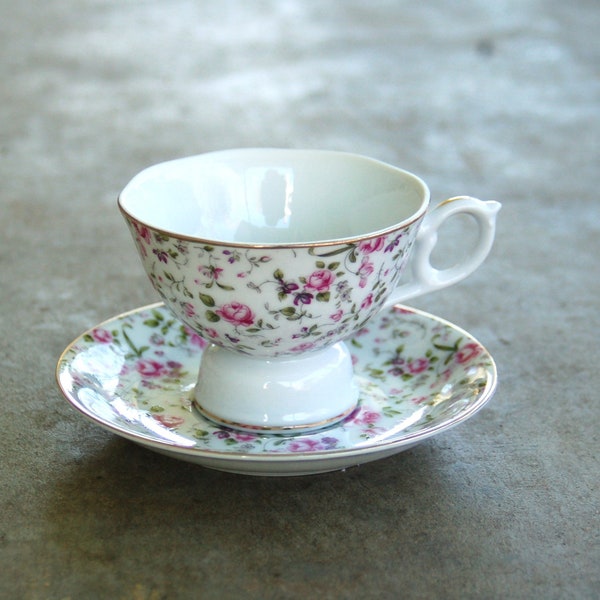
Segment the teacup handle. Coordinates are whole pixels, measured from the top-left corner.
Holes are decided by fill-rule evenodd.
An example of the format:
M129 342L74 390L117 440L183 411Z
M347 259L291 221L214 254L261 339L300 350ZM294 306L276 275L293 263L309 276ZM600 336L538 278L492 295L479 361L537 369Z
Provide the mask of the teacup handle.
M398 286L384 305L388 307L414 297L455 284L475 271L483 262L491 249L494 240L496 216L501 207L501 203L494 201L483 201L467 196L459 196L443 201L427 215L418 232L409 266L412 272L412 279ZM431 254L437 243L439 229L447 219L458 214L467 214L473 216L478 226L478 237L474 250L461 262L451 267L439 270L431 266Z

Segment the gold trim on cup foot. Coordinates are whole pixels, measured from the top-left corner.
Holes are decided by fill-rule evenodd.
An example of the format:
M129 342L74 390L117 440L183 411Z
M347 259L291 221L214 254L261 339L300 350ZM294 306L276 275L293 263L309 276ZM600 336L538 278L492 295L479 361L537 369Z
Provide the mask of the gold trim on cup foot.
M338 424L352 414L358 406L358 401L356 404L340 414L330 418L311 423L286 426L258 425L253 425L240 423L219 418L211 412L204 409L197 400L193 399L191 404L206 418L221 426L241 431L269 435L292 435L304 433L310 433L330 427Z

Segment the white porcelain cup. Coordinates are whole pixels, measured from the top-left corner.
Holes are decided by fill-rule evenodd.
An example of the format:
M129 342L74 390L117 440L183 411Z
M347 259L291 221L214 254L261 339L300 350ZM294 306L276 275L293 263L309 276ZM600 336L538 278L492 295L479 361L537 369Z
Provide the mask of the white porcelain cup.
M358 400L350 353L343 340L354 334L380 309L455 283L472 273L483 262L492 246L499 204L462 196L443 202L427 214L430 191L421 179L406 171L369 158L346 153L308 150L241 149L199 155L155 165L136 175L119 196L119 206L131 230L146 271L156 290L178 318L211 343L202 356L195 398L199 410L217 422L239 429L277 433L304 431L334 424L352 412ZM455 214L470 214L477 224L478 238L474 249L462 263L439 271L430 261L440 226ZM412 277L405 283L399 281L408 264Z

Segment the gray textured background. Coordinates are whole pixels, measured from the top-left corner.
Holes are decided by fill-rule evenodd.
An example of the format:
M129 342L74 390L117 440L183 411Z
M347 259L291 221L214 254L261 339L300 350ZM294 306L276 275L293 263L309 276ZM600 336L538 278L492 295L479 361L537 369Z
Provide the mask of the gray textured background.
M588 598L599 597L599 267L600 5L594 0L347 1L168 1L64 0L57 2L0 0L0 335L2 398L0 449L0 598L114 598L139 600L185 598ZM105 318L155 300L116 206L116 194L137 171L155 161L240 145L339 149L369 155L414 171L428 180L435 200L463 193L503 202L496 245L486 264L464 284L413 302L467 329L488 347L498 363L501 385L490 407L465 424L401 455L343 472L293 479L262 479L215 472L148 452L84 421L63 399L54 382L55 361L73 337Z

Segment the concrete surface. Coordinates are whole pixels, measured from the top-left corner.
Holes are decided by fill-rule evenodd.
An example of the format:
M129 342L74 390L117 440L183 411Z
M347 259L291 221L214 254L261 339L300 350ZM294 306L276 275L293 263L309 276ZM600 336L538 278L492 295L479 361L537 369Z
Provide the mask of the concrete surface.
M334 598L599 598L599 375L598 369L600 220L599 198L600 7L595 0L483 0L411 2L398 0L170 1L62 0L58 2L0 0L0 335L2 394L0 450L0 597L9 599ZM471 330L498 360L500 387L490 407L462 426L395 457L342 472L295 479L261 479L214 472L149 452L86 423L65 403L54 382L54 365L64 347L83 330L110 316L155 300L114 202L120 189L141 167L169 158L242 145L340 149L369 155L410 169L429 181L435 200L462 193L503 201L496 247L484 267L463 284L412 303Z

